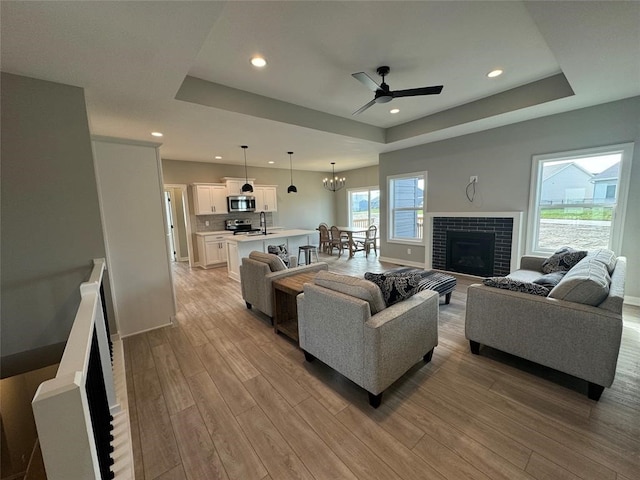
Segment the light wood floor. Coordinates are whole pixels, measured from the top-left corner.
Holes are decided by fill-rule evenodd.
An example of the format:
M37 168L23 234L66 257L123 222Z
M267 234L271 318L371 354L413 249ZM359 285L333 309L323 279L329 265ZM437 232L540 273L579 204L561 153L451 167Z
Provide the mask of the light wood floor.
M225 268L202 270L174 265L178 305L177 325L124 339L136 479L332 479L433 479L541 479L633 480L640 477L640 309L626 307L623 340L615 383L597 403L586 398L586 383L484 347L479 357L471 354L463 333L467 278L460 277L450 305L440 304L439 341L430 364L419 364L384 393L381 408L371 409L365 392L318 361L307 364L301 351L284 337L275 335L265 316L244 306L238 283L228 279ZM393 265L382 265L372 254L367 261L361 253L351 259L324 256L333 271L362 275L366 271L381 272Z

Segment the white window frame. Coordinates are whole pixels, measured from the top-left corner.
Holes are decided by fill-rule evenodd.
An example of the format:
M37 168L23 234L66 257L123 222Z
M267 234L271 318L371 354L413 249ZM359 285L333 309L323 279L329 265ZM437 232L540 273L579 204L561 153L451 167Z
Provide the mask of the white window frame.
M581 158L620 153L621 157L617 203L612 220L612 229L608 247L619 255L621 250L626 214L630 175L634 143L619 144L576 150L539 155L533 155L532 160L531 180L526 247L527 254L533 255L548 256L549 251L534 248L538 233L539 220L537 214L542 181L542 171L540 167L543 162L580 159Z
M423 204L421 209L423 212L423 221L426 221L427 215L427 187L428 171L421 171L409 173L387 176L387 202L388 208L387 227L387 242L391 243L415 245L424 245L427 228L423 223L423 238L408 239L406 238L397 238L393 237L394 227L394 212L397 210L420 210L415 208L401 208L395 209L393 203L393 190L392 185L393 181L401 179L407 179L419 177L423 179Z
M362 193L366 192L368 196L369 207L368 208L368 212L369 220L371 217L371 191L378 191L381 196L381 192L379 186L375 186L363 187L356 187L347 189L347 196L348 218L349 226L353 226L352 209L352 193ZM377 225L378 229L380 228L380 225Z

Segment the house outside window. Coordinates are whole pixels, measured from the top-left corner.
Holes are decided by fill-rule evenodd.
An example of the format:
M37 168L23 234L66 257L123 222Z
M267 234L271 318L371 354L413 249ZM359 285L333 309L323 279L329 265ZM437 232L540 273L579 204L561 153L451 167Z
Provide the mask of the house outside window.
M621 243L632 154L633 144L624 144L606 147L534 156L532 168L532 181L527 242L528 253L546 255L565 245L582 249L610 248L619 254Z
M368 187L353 189L349 189L348 197L349 203L349 226L359 228L368 228L371 224L380 228L380 193L379 189L376 185L375 187Z
M425 199L426 172L421 172L388 177L389 228L388 240L411 243L422 243Z

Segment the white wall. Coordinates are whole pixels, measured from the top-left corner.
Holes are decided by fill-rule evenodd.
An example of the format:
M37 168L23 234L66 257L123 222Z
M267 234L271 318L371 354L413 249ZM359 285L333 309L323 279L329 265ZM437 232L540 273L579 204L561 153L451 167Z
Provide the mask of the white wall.
M428 170L427 201L427 212L520 211L527 213L531 180L531 162L534 155L630 142L635 144L622 251L617 253L627 256L629 261L626 288L627 296L640 298L640 257L637 246L640 238L640 96L628 99L520 123L459 137L387 153L380 155L379 176L381 191L381 210L387 212L386 191L386 178L390 175ZM388 220L386 214L381 220L381 249L385 257L420 262L424 260L424 248L412 246L412 255L407 255L406 245L387 243L386 238ZM465 195L465 188L471 175L479 175L476 200L470 204Z
M101 213L104 226L108 266L113 294L113 300L119 334L126 336L142 332L170 324L176 312L165 225L163 192L161 168L156 144L95 137L93 143Z

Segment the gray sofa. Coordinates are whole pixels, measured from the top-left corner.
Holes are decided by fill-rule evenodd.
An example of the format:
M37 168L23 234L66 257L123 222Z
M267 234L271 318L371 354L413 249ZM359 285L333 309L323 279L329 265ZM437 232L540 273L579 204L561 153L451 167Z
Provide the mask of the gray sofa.
M603 249L591 252L568 271L556 286L552 288L547 297L479 284L471 285L468 289L465 330L472 352L478 355L480 344L486 345L588 381L588 397L597 401L605 387L610 387L614 379L622 332L622 310L627 262L625 257L617 257L610 251ZM544 275L542 269L545 258L525 256L521 260L521 269L509 274L508 279L529 283Z
M253 251L248 257L244 257L240 266L241 292L248 309L254 306L271 318L273 317L273 295L272 282L277 279L304 272L328 270L328 265L325 261L312 264L287 268L276 255ZM291 257L290 261L295 263L297 257Z
M387 307L378 286L372 282L354 277L326 272L319 272L312 283L306 283L302 294L297 297L299 342L308 362L317 358L357 384L368 392L370 405L377 408L380 404L383 391L423 358L425 362L431 361L433 350L438 342L438 292L425 290Z

